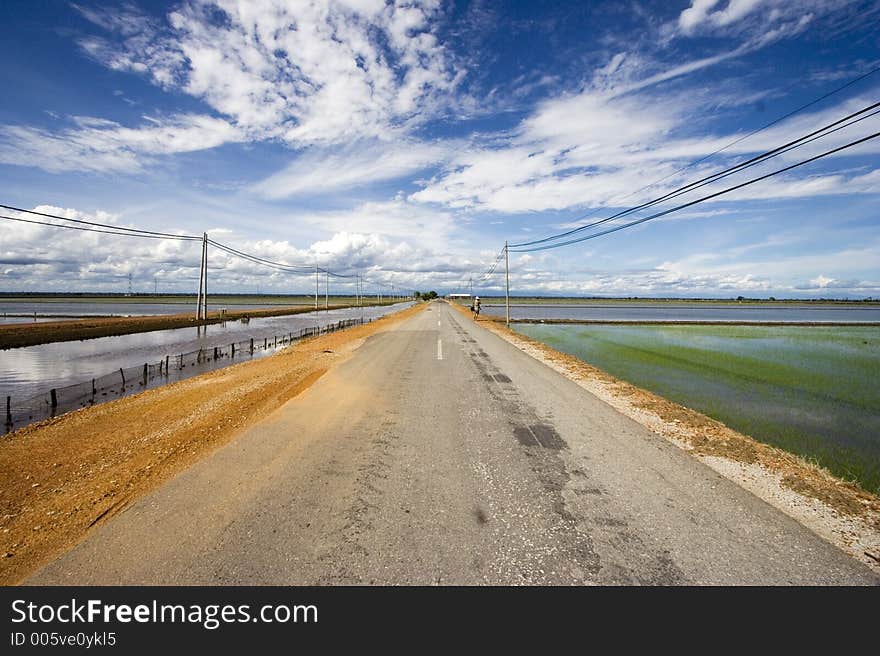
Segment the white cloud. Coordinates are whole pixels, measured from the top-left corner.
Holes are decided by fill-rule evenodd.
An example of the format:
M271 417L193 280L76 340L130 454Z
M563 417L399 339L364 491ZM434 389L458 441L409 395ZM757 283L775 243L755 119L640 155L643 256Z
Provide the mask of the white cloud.
M400 199L385 204L367 204L351 212L298 217L293 221L319 226L326 236L301 247L279 239L253 239L234 230L209 229L211 236L236 248L270 260L307 267L302 273L284 272L245 261L211 246L209 260L211 287L216 291L255 290L287 292L313 289L314 273L310 268L317 264L340 274L361 273L375 281L410 288L426 287L461 277L477 263L444 248L453 223L451 216L423 208L410 208ZM184 241L154 240L62 229L26 223L7 223L16 229L0 230L0 288L10 290L49 290L63 280L65 291L127 291L129 273L134 278L136 291L152 291L154 279L165 291L194 292L198 284L200 243ZM87 214L75 209L40 204L33 210L75 219L93 220L126 227L121 216L102 211ZM331 277L331 290L354 292L353 281ZM26 214L8 211L9 216L43 220Z
M39 167L51 172L74 170L140 172L153 156L212 148L226 143L275 139L296 147L348 144L360 140L401 140L415 126L435 115L448 101L463 73L455 68L452 57L432 32L442 13L438 0L384 2L363 0L288 3L277 0L186 0L163 21L148 17L129 5L105 9L74 5L84 17L111 34L82 37L78 43L87 54L110 69L140 73L165 90L183 92L204 101L217 115L184 114L155 120L144 116L141 126L129 127L100 119L78 118L73 126L59 132L23 125L0 125L0 162ZM431 147L420 145L410 153L390 152L387 172L373 162L374 179L389 179L427 164ZM300 192L290 175L280 174L272 183ZM348 172L355 185L371 178Z
M861 174L814 174L802 178L782 177L760 182L718 198L721 202L733 202L750 200L788 199L840 195L871 194L880 194L880 168Z
M785 0L730 0L720 5L718 0L692 0L691 5L680 13L674 27L684 36L702 35L715 33L730 34L749 33L755 43L777 38L783 35L802 30L815 15L832 12L849 3L849 0L800 0L796 3Z
M708 24L712 26L722 27L738 21L767 1L765 0L731 0L722 8L712 11L718 4L718 0L692 0L691 6L683 11L679 17L678 22L683 32L689 34L699 27Z
M202 115L179 115L169 119L145 118L147 125L139 128L128 128L112 121L90 117L73 117L74 126L56 133L40 128L10 125L0 126L0 162L11 164L37 167L50 172L73 171L88 171L103 172L114 171L137 172L150 157L172 153L198 151L241 139L240 133L224 120Z
M400 140L393 143L372 140L342 147L311 148L299 156L287 167L253 186L252 190L262 196L273 199L302 195L322 194L330 191L349 189L377 182L393 180L409 174L413 174L444 161L450 156L453 143L431 143L407 140Z
M113 39L93 37L80 41L84 50L108 67L145 74L164 88L180 90L203 100L254 139L278 138L297 146L319 143L337 143L360 138L389 138L432 115L444 95L454 88L461 73L455 69L451 56L432 32L441 12L438 0L379 2L357 1L297 2L234 0L187 0L168 16L168 26L146 19L137 31L123 10L113 15L82 11L93 22L115 33Z
M507 213L524 213L582 207L636 205L743 159L742 155L760 152L785 144L872 103L871 92L813 111L803 112L752 137L742 134L689 136L702 130L698 122L701 111L694 98L645 91L621 95L613 86L599 90L593 89L542 103L505 138L460 149L446 168L411 196L413 201L440 204L455 208L474 208ZM807 197L817 195L878 193L876 173L821 175L809 167L734 193L718 200ZM690 200L829 150L880 129L880 115L874 115L860 123L782 155L762 165L682 197L681 201ZM833 157L880 154L880 139L841 152ZM688 163L724 149L724 153L709 162L681 171ZM628 90L640 87L640 83L627 83Z
M319 228L327 232L348 232L377 235L393 238L410 239L416 242L428 240L433 248L441 250L445 249L456 230L457 224L455 215L451 212L440 210L409 202L400 196L389 201L381 202L367 202L349 210L302 213L290 219L294 223Z
M14 224L14 229L0 230L0 266L4 270L0 283L5 289L49 290L63 280L65 289L98 289L122 291L126 288L129 272L138 280L158 278L164 283L175 281L197 280L199 245L184 241L150 240L148 249L144 247L146 240L75 230L67 230L27 223L4 223L7 227ZM94 220L115 225L126 226L119 216L102 211L86 214L75 209L40 204L33 210L80 220ZM6 211L8 215L33 220L47 220L40 217Z
M717 4L718 0L692 0L691 6L681 12L678 22L683 32L687 33L691 33L697 25L705 21L712 8Z

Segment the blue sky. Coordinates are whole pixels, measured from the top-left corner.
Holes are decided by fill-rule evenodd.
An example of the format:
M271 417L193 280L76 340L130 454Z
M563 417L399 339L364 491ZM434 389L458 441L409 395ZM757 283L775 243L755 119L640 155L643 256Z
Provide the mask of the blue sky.
M456 290L488 267L503 244L538 238L631 206L810 131L880 99L880 72L693 167L688 165L880 64L880 3L855 1L699 0L680 2L466 2L357 0L331 1L33 2L12 0L0 8L5 29L0 48L0 203L156 230L199 233L271 259L367 273L372 279L416 289ZM724 197L613 235L550 251L511 255L511 286L518 293L661 296L880 297L880 139ZM0 290L125 290L130 272L138 289L183 292L197 287L198 244L137 240L4 222L0 224ZM306 291L311 282L213 252L211 258L212 289L227 291ZM878 131L878 115L703 191L715 190ZM478 289L486 295L502 288L498 275Z

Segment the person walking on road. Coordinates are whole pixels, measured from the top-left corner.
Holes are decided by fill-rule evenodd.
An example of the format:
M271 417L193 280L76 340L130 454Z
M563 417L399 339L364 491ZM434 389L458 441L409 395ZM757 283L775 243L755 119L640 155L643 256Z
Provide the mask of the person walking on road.
M475 296L472 308L473 310L473 318L476 322L480 313L481 307L481 302L479 296Z

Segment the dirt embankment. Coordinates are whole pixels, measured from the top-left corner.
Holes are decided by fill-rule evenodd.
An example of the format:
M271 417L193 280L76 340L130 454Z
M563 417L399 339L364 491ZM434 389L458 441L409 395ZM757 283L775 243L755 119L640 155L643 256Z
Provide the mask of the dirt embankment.
M299 342L272 357L239 364L146 392L77 411L21 429L0 439L0 584L16 584L52 557L74 546L91 529L221 445L313 384L327 369L351 353L368 336L388 329L424 308L420 304L368 324Z
M510 330L493 316L489 321L480 318L479 323L527 353L547 364L629 417L693 454L716 471L746 488L874 569L880 572L880 498L851 483L835 477L825 470L781 449L767 445L728 427L721 422L614 377L574 357L556 350L538 341ZM467 317L472 317L467 308L451 304Z
M296 306L255 310L227 311L222 318L219 312L209 312L207 320L197 321L191 312L182 314L128 317L110 317L34 323L17 323L0 325L0 349L16 348L54 342L71 341L102 337L122 335L160 330L190 327L220 323L226 321L235 321L245 317L254 318L261 318L292 315L314 311L313 306ZM347 305L330 305L328 309L339 309L353 306Z

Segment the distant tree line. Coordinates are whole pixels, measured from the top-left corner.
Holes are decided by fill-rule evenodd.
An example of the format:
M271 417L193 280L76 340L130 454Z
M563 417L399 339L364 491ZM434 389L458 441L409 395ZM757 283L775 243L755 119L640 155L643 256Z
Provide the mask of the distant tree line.
M418 300L428 301L437 298L438 296L437 292L432 290L428 292L423 292L415 291L414 294L415 299Z

